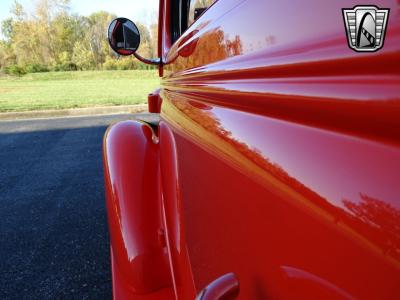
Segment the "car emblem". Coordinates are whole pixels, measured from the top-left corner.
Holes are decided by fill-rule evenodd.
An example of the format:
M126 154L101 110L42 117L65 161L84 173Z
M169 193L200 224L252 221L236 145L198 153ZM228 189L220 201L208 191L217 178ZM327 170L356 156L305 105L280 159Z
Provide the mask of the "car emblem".
M344 18L349 47L358 52L371 52L376 51L383 47L387 23L389 13L389 9L380 9L374 6L356 6L351 9L342 9Z

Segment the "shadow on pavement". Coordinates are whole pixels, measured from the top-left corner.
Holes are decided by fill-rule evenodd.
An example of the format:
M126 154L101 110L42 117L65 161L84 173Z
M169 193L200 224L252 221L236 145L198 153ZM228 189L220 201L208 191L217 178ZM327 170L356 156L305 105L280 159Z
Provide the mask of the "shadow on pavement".
M53 299L58 298L103 299L111 299L111 279L109 259L109 247L104 196L101 147L103 135L107 126L94 122L95 126L90 127L90 122L81 128L67 128L43 130L43 128L53 128L51 120L48 125L36 131L21 129L21 124L17 124L14 133L9 122L6 130L0 131L0 245L0 299ZM68 122L81 122L71 118Z

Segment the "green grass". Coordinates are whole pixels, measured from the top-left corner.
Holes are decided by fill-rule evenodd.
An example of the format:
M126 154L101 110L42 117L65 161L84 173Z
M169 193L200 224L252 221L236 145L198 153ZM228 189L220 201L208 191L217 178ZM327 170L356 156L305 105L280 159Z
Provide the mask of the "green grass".
M153 91L159 84L158 74L157 70L135 70L131 71L93 71L71 72L54 72L29 74L19 78L6 76L0 77L0 112L22 111L50 109L61 109L96 106L138 104L147 102L147 94Z

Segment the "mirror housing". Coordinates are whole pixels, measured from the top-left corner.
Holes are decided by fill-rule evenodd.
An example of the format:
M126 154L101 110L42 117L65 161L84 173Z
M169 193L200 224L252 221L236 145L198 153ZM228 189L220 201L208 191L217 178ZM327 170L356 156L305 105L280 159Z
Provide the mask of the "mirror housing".
M136 52L139 47L140 43L140 33L138 27L130 20L126 18L116 18L110 23L108 31L108 41L111 48L118 54L124 56L134 55L137 59L144 63L148 64L159 65L161 61L159 58L153 59L147 59L142 57L138 54Z
M108 39L110 46L114 51L120 55L126 56L134 54L139 47L140 43L140 35L139 30L133 22L128 19L124 18L118 18L113 20L110 24L108 31Z

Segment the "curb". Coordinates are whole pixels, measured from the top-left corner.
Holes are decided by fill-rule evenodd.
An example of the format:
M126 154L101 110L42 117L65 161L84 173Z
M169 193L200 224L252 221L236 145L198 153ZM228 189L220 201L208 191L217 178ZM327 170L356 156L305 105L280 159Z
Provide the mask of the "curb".
M148 104L139 104L137 105L132 105L110 106L97 107L81 108L68 109L54 110L40 110L34 111L16 112L12 112L0 113L0 120L12 120L33 119L48 118L67 117L82 116L101 115L120 114L133 113L137 113L144 112L148 110Z

